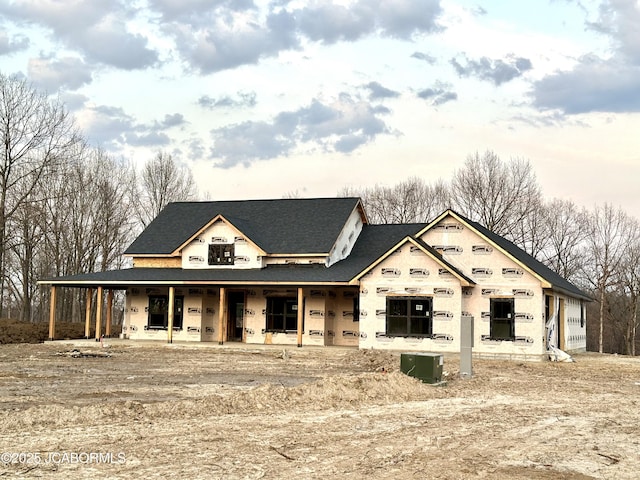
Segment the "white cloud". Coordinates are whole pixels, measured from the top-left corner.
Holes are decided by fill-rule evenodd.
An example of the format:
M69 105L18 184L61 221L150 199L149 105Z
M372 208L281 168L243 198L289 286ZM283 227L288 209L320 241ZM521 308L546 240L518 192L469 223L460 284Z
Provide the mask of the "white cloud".
M205 95L198 97L197 104L203 108L211 110L219 108L229 108L252 107L256 105L256 92L237 92L236 96L225 95L215 98Z
M453 90L453 86L445 82L436 82L433 87L426 88L418 91L417 96L422 99L430 101L431 105L438 106L458 99L458 94Z
M10 37L6 31L0 30L0 55L5 55L10 54L21 51L26 49L30 44L29 38L21 34L14 35L13 37Z
M395 98L401 95L399 92L389 89L383 86L378 82L369 82L365 87L370 91L369 98L372 100L390 98Z
M475 76L482 80L487 80L492 82L497 86L510 81L521 76L527 71L533 68L531 60L511 54L503 59L491 59L486 57L482 57L477 60L466 58L464 65L454 58L449 61L461 77Z
M327 104L315 100L309 105L294 111L281 112L270 121L248 121L212 130L213 141L212 156L223 160L216 165L227 168L240 163L249 164L256 160L264 160L288 155L297 147L303 144L311 143L326 151L351 152L361 146L374 140L378 135L389 133L388 127L379 116L388 113L386 109L378 110L367 102L353 98L346 94Z
M61 89L70 90L75 90L92 81L92 68L80 59L73 57L64 57L56 59L40 57L30 59L28 65L28 75L36 86L48 92L55 92Z
M535 83L532 93L534 105L541 109L557 109L568 114L576 114L592 112L640 112L640 67L621 63L614 60L604 60L591 56L582 59L579 65L568 71L563 71L550 75Z
M599 16L597 21L587 23L593 29L609 36L618 55L623 56L635 65L640 65L640 4L635 0L607 0L602 2L599 11Z
M0 5L0 13L15 21L39 24L51 31L55 40L85 56L86 61L100 63L126 69L141 69L153 65L158 59L157 53L147 47L148 41L143 35L130 33L127 24L135 19L135 8L127 6L126 2L109 0L78 0L71 2L61 2L53 0L15 0L8 4Z
M414 33L432 33L438 31L441 27L438 22L441 9L439 0L359 0L344 6L333 1L315 2L301 8L292 11L298 22L298 27L303 34L311 40L332 43L340 41L352 41L378 32L386 36L405 39L410 39Z

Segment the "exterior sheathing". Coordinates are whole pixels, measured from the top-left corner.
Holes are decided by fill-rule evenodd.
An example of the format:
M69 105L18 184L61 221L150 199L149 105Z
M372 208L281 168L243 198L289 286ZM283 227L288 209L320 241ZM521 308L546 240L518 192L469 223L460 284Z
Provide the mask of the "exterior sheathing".
M183 269L204 269L229 268L228 265L214 266L208 264L208 253L210 244L234 244L234 260L233 267L237 269L260 268L263 266L263 259L258 249L253 245L249 243L245 237L222 220L218 220L214 224L210 226L187 245L181 252Z
M414 245L407 242L361 278L360 299L360 348L366 348L403 350L407 349L429 351L454 352L459 351L459 327L462 308L462 288L458 279L450 274L440 273L441 265ZM386 299L391 297L409 296L414 297L425 296L433 298L433 330L434 338L394 337L386 336Z
M563 350L570 353L586 352L586 308L584 301L556 293L550 292L548 293L562 302L561 305L559 319L561 325L558 341L558 346Z
M332 265L340 260L345 259L351 252L362 229L363 225L359 210L355 209L351 214L346 223L345 226L338 236L336 243L332 249L327 260L327 266Z
M173 337L174 341L189 341L214 340L217 327L217 304L211 301L217 297L217 289L187 288L175 288L175 295L184 298L182 329L174 329ZM136 287L127 289L125 315L122 331L131 339L152 340L165 340L167 335L166 329L147 329L148 319L149 295L168 295L168 287Z
M358 346L359 323L354 320L354 298L358 290L353 288L321 289L305 288L303 292L305 301L303 345L331 345ZM184 297L184 308L182 329L174 329L173 337L174 341L214 341L218 340L219 316L219 287L207 288L175 288L175 295ZM271 288L255 287L246 289L236 289L245 293L244 332L246 343L261 344L268 342L284 345L296 345L297 341L296 331L269 333L265 331L267 296L287 296L295 299L298 290L289 288ZM148 329L148 308L150 295L168 295L168 288L158 287L131 288L127 291L125 315L123 331L129 338L141 340L166 339L166 329Z
M208 265L208 244L233 244L235 253L233 268L256 269L272 264L284 264L291 263L308 264L324 264L329 266L347 257L351 251L363 227L359 210L355 209L349 217L335 244L330 252L311 252L318 254L301 256L280 254L272 257L268 256L271 252L262 252L238 231L222 220L216 221L202 232L186 246L181 251L181 265L183 269L196 269L229 268L228 265L216 266Z
M583 301L572 298L568 298L565 304L567 313L566 324L567 326L565 339L567 352L586 352L586 307Z
M448 215L420 237L427 243L442 252L443 257L475 282L475 286L465 289L462 299L462 314L473 316L474 321L474 350L475 354L518 356L541 355L545 353L544 336L545 331L544 310L544 297L541 282L527 271L474 231ZM489 339L490 327L490 298L514 298L515 310L515 341L497 341Z
M447 216L423 234L420 239L439 250L444 258L476 283L469 287L462 287L460 281L422 249L410 242L404 244L360 279L359 292L359 316L354 314L354 296L358 294L358 288L303 288L305 301L303 345L346 345L367 348L426 351L456 352L460 350L460 323L462 315L474 318L474 351L475 355L517 357L542 357L545 353L545 296L562 299L560 344L566 351L585 351L586 335L584 304L580 300L543 288L541 281L473 230L451 216ZM359 212L353 211L329 258L317 257L265 258L259 249L223 220L211 225L181 251L182 268L219 268L207 265L208 245L212 243L233 243L235 254L234 268L260 268L269 263L298 262L332 262L350 252L362 228ZM219 288L212 286L208 288L175 288L175 294L184 298L183 328L173 332L174 341L214 341L218 340ZM433 338L393 337L386 335L386 300L388 296L427 296L433 299ZM260 287L245 287L244 340L248 343L261 344L269 341L274 344L295 345L297 341L296 331L265 333L267 297L271 295L297 296L296 288ZM166 339L166 330L147 329L149 295L167 295L168 288L141 286L127 290L124 331L132 339ZM490 327L489 313L491 298L514 298L515 312L515 341L497 341L489 339Z
M475 282L475 286L464 290L462 301L462 311L464 315L471 315L474 319L474 350L476 354L525 357L544 355L546 351L545 334L546 330L545 299L545 291L540 280L473 230L458 222L452 216L447 216L423 235L422 239L442 252L443 257ZM515 341L496 341L489 339L489 327L490 298L514 298L515 310ZM586 332L583 321L580 327L581 311L581 302L574 298L553 292L549 293L564 300L564 313L559 320L562 324L561 331L565 338L564 346L569 350L584 350L586 346Z

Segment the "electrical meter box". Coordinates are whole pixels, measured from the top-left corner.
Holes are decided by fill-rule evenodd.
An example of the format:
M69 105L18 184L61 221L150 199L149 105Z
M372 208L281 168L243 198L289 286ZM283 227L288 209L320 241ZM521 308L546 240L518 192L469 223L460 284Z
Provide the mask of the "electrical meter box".
M427 353L417 352L419 353L402 353L400 360L400 368L402 372L410 376L416 377L425 383L438 383L442 381L443 367L443 354Z

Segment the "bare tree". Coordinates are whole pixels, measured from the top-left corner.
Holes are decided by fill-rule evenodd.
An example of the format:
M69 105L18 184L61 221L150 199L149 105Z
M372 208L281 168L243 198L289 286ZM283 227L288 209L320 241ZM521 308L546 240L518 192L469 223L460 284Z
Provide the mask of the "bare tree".
M599 302L599 322L598 351L603 354L604 332L604 326L607 298L607 293L615 286L620 274L626 246L630 236L632 223L624 211L609 204L605 204L601 206L596 206L589 218L587 234L587 251L590 261L586 268L585 277L591 284L597 293Z
M532 202L537 205L523 216L521 220L514 224L508 236L510 240L532 256L539 259L543 257L543 252L548 248L550 232L550 226L547 222L548 206L546 206L541 198Z
M371 223L376 224L409 223L418 223L430 221L449 206L449 195L445 182L439 181L430 186L418 177L412 177L391 187L378 186L362 189L346 188L339 192L339 196L356 196L361 197Z
M42 229L45 233L37 259L37 269L39 278L67 275L111 269L122 266L121 254L133 237L133 230L136 222L134 212L134 189L135 173L133 167L127 162L113 158L100 150L85 148L73 162L68 162L61 166L57 175L51 178L47 187L50 194L43 206L44 212L41 216ZM83 298L79 290L64 289L59 294L58 307L62 316L71 319L79 319L82 313L81 309Z
M578 277L584 270L585 263L587 258L585 254L585 241L587 237L588 213L583 209L579 209L573 202L568 200L554 199L546 205L542 211L544 219L544 231L548 241L541 255L543 262L553 270L568 280L585 284L584 280L580 281Z
M637 330L639 321L638 318L640 303L640 225L637 220L632 218L630 221L629 237L623 255L620 282L620 288L624 296L628 301L629 305L624 324L624 330L623 334L625 347L625 353L634 356L636 355L636 342Z
M42 186L25 199L9 221L10 228L13 234L8 244L10 258L7 263L6 276L9 290L20 309L20 319L34 321L32 306L34 298L37 294L38 289L37 285L38 275L37 267L44 233L42 220L43 216L43 200L44 192L40 191Z
M33 201L31 197L37 186L53 172L75 144L82 141L78 134L71 118L59 102L50 102L46 95L39 93L23 80L0 74L0 136L2 152L0 160L0 316L2 312L6 274L6 260L8 248L8 224L21 206L27 201Z
M164 152L158 152L156 156L145 164L141 173L138 197L139 197L137 212L137 216L143 227L147 226L169 202L195 200L197 196L197 188L190 169L186 166L182 165L175 161L171 155Z
M95 155L93 175L95 179L97 199L94 222L97 231L95 237L99 247L99 255L98 262L93 268L101 271L122 266L122 253L133 239L135 227L133 212L135 193L135 171L129 163L109 156L99 150ZM119 172L115 175L108 172Z
M493 151L487 151L482 155L476 153L468 157L463 168L455 172L451 184L451 200L454 207L462 214L479 223L498 234L514 240L515 227L540 206L540 190L534 173L529 162L522 159L514 159L504 163Z

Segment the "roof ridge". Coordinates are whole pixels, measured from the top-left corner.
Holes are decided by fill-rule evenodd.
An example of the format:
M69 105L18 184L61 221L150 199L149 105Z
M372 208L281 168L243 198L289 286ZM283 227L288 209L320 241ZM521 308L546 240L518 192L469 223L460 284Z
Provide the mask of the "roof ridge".
M247 199L230 199L208 200L186 200L169 202L167 205L176 204L204 204L227 203L239 203L262 202L276 202L299 201L308 201L331 200L361 200L361 198L356 196L342 197L328 197L291 198L269 198Z

